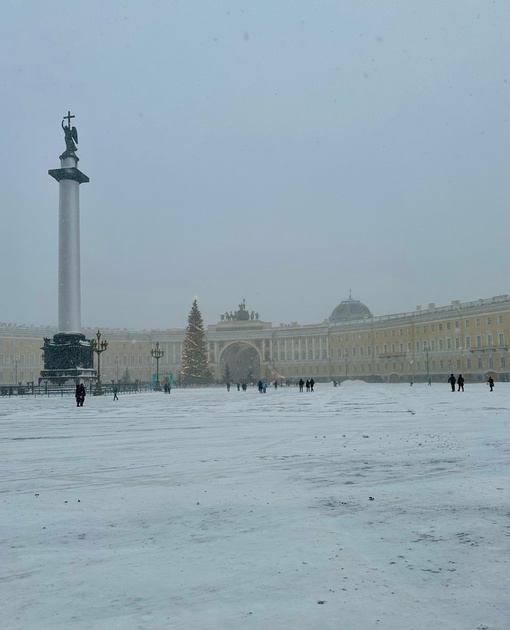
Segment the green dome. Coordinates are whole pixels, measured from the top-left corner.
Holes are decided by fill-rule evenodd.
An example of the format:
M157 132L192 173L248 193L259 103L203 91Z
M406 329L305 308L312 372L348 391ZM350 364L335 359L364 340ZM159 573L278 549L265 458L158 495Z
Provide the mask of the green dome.
M362 319L374 317L368 307L359 301L350 298L341 302L333 311L329 319L332 323L343 322Z

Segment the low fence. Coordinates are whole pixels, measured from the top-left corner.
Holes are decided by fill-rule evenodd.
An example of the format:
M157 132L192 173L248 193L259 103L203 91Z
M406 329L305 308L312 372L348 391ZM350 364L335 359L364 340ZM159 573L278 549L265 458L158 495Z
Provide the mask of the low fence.
M46 383L39 385L32 383L28 383L24 385L8 385L0 386L0 397L24 396L75 396L75 385L67 385L59 386ZM128 394L132 394L153 391L154 389L150 383L124 384L119 384L114 386L110 384L102 384L100 392L97 391L96 384L91 382L87 387L87 394L92 395L113 396L115 386L117 393Z

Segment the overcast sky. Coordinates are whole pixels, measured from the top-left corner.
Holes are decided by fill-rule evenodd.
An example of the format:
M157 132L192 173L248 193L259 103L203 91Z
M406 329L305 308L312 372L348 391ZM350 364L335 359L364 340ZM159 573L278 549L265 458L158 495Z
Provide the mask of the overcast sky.
M18 1L0 3L1 159L0 321L32 324L57 324L58 184L47 174L65 147L60 122L69 109L77 116L79 167L91 180L80 186L81 236L82 326L141 328L184 327L195 295L207 326L218 321L220 313L235 309L242 299L267 322L321 323L350 291L377 315L414 310L417 304L447 305L454 299L469 301L509 292L510 54L510 3L506 0L248 0Z

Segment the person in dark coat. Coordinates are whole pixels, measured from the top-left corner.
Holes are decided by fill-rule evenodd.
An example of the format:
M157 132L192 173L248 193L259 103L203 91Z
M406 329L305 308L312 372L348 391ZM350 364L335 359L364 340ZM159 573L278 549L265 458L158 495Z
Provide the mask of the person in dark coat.
M311 379L310 380L310 391L313 392L314 390L314 386L315 382L313 378Z
M490 387L490 391L492 392L493 391L494 383L494 379L490 376L487 382L488 383Z
M464 391L464 378L461 373L458 377L457 379L458 389L457 391Z
M307 378L305 385L307 393L308 392L310 391L310 382Z
M451 375L448 380L448 381L451 385L451 391L455 391L456 378L455 377L452 373Z
M76 393L75 395L76 397L77 406L83 406L86 394L86 390L84 385L85 384L81 383L76 385Z
M305 383L304 382L302 378L299 381L299 392L303 392L303 388Z

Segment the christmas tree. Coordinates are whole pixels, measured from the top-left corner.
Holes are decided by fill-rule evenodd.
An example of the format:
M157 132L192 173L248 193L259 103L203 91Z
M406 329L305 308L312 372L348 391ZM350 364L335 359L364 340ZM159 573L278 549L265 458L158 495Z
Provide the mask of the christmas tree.
M192 384L201 385L211 383L212 377L208 364L208 353L203 320L195 298L188 319L188 323L183 347L181 372L180 377L181 382L185 385Z

